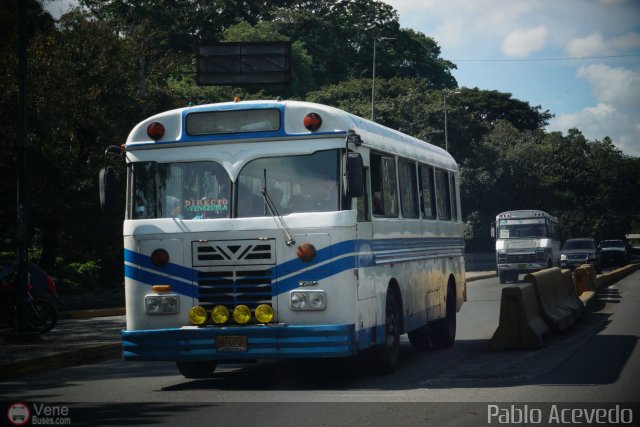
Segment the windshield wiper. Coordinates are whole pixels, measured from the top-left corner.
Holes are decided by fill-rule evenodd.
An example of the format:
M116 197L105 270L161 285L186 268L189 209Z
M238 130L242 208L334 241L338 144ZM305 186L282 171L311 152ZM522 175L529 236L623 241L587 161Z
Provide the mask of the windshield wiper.
M266 204L276 224L283 232L285 239L285 243L289 246L295 244L295 241L282 217L277 210L267 191L265 187L260 189L260 193L265 201Z

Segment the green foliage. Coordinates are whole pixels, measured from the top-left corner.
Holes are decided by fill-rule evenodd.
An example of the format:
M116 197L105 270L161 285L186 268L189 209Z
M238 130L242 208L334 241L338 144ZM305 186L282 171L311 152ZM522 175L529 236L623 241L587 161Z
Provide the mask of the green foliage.
M456 83L451 74L454 64L440 58L440 50L434 39L412 30L400 29L397 12L389 5L380 1L370 0L329 0L325 1L311 0L297 3L293 6L276 9L274 20L280 32L295 40L302 40L313 61L314 79L321 85L340 83L352 79L367 78L372 77L374 41L376 41L376 72L381 78L402 77L418 77L429 80L431 88L455 87Z
M62 292L67 293L79 293L87 289L94 289L98 288L100 283L101 267L99 264L93 261L88 261L83 263L77 262L68 264L60 263L59 259L60 264L57 269L59 273L56 277L56 283Z

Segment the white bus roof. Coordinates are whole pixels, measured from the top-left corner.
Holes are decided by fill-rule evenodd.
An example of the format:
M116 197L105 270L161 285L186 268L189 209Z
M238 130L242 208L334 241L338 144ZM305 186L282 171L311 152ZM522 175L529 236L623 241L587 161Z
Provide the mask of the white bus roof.
M441 148L333 107L319 104L296 101L244 101L202 105L166 111L148 118L136 125L129 135L126 144L127 151L160 148L174 148L178 146L198 146L234 142L257 142L275 139L304 139L339 138L344 139L350 130L355 131L362 139L364 146L421 161L450 170L457 170L457 164L451 155ZM187 116L191 114L236 111L258 112L262 110L276 110L280 112L279 118L280 122L277 129L255 131L254 129L241 130L231 133L217 133L189 135L185 126ZM311 131L304 127L304 118L310 113L316 113L321 117L322 125L315 131ZM166 133L155 141L148 136L147 129L150 124L158 121L163 124Z
M557 221L557 218L551 215L544 211L540 210L514 210L512 211L507 211L500 213L496 216L496 219L521 218L530 218L541 217L548 218L554 221Z

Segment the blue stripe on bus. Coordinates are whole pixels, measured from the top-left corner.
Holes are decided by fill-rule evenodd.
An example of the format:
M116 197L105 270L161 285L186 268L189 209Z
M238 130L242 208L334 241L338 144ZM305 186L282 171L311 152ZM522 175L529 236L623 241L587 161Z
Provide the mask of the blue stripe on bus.
M301 280L308 281L319 281L326 278L350 269L356 269L355 256L347 256L310 270L304 271L298 274L277 282L273 290L274 296L291 290L299 287L299 283Z
M258 326L233 326L210 328L191 328L187 329L175 328L170 329L122 331L122 345L124 360L193 360L264 359L288 357L293 358L344 356L354 355L357 349L356 344L357 337L354 324L339 324L335 325L273 325L268 327ZM220 352L216 350L216 342L219 336L242 335L247 336L247 350L240 352Z
M163 284L171 285L172 290L180 294L194 298L197 298L197 287L187 283L165 276L158 275L129 265L125 265L125 277L150 285L165 285Z
M198 279L197 275L198 271L181 265L170 263L165 266L159 267L153 264L150 257L130 250L125 248L124 251L124 261L158 273L173 276L184 279L188 281L197 281Z
M464 254L464 242L462 238L422 238L418 239L399 239L357 240L344 241L318 250L315 258L309 263L296 258L272 267L274 281L273 296L298 288L300 281L322 280L350 269L371 267L376 264L388 263L447 256L458 256ZM147 284L170 284L176 292L196 298L198 292L198 287L164 275L173 276L197 284L199 277L199 270L173 264L158 268L151 262L150 257L125 249L125 261L136 266L125 265L125 276ZM280 281L279 277L290 276ZM152 271L141 270L138 266Z

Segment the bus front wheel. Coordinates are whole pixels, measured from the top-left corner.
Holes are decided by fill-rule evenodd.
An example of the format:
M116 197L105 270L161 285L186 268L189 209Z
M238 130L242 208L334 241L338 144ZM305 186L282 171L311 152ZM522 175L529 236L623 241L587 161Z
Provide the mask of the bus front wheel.
M389 288L386 299L385 316L385 330L384 343L375 348L374 356L375 370L381 374L386 375L393 373L396 369L398 365L400 350L400 313L394 292Z
M176 361L176 365L178 370L185 378L194 379L211 378L217 366L217 363L213 361Z

